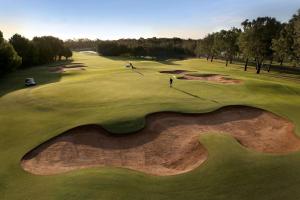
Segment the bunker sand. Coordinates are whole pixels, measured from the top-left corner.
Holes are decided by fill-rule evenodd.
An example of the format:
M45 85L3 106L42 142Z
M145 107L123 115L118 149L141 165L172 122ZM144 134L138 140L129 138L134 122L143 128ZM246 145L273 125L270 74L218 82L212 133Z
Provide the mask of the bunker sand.
M230 78L223 75L215 74L198 74L196 75L186 74L182 77L177 78L179 79L188 80L200 80L214 82L225 84L237 84L242 82L241 80L235 79Z
M115 135L108 132L98 125L86 125L74 128L40 145L28 153L22 158L21 163L23 169L33 174L40 175L53 175L78 169L104 166L109 167L119 167L131 169L154 175L164 176L180 174L190 171L200 166L208 158L208 153L204 146L200 143L199 138L200 134L215 133L228 134L235 138L240 144L246 147L260 152L280 154L287 153L300 150L300 141L294 133L294 127L292 123L272 113L256 108L241 106L229 106L210 113L198 114L182 114L169 112L165 112L152 114L146 117L146 126L141 130L131 134L123 135Z

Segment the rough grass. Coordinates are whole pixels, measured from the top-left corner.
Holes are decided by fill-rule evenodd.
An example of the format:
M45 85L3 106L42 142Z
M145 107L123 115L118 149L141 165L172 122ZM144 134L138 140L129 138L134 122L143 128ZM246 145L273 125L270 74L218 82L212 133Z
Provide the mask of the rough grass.
M72 71L59 74L49 73L46 66L20 71L0 79L0 199L131 199L198 199L265 200L300 199L300 152L286 155L270 155L251 151L241 146L231 137L217 134L207 135L199 138L209 151L209 158L206 163L192 172L176 176L162 177L152 176L130 170L113 168L102 168L88 169L52 176L37 176L24 172L20 166L20 159L28 151L42 142L68 129L82 124L101 123L109 130L119 134L136 130L144 126L144 115L159 111L198 112L208 112L226 105L247 105L259 107L276 113L293 121L297 128L297 134L300 135L300 84L295 80L298 76L275 73L267 74L267 72L257 75L251 70L244 72L242 66L234 65L227 67L220 60L212 63L199 59L192 59L181 61L158 62L143 60L131 60L137 70L126 69L127 58L105 58L89 54L75 53L74 62L86 65L86 71ZM168 82L171 75L158 73L160 71L177 69L196 71L200 73L226 74L233 78L244 80L243 84L227 85L204 82L175 80L173 89L169 88ZM37 87L23 88L24 77L33 77L40 83Z

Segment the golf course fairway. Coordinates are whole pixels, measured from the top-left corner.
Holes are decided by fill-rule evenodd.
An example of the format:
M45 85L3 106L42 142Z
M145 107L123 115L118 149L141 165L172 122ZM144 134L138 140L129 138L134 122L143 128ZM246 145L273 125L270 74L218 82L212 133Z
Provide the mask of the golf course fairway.
M300 153L297 142L300 136L300 75L287 74L263 71L258 75L251 68L245 73L242 65L235 64L225 67L225 62L218 60L210 63L204 59L195 59L159 61L128 58L103 57L78 51L73 56L73 62L64 62L21 70L0 78L0 199L68 199L72 200L81 199L200 199L219 200L223 199L238 200L267 200L300 199ZM205 155L203 162L191 162L199 154L184 154L187 163L193 163L193 167L179 173L171 171L163 175L129 167L123 168L119 165L95 166L48 174L34 173L22 167L22 160L27 153L59 135L74 128L89 125L93 125L118 138L138 134L148 127L148 117L160 114L165 115L165 121L170 120L169 131L182 120L193 133L193 147L204 149ZM248 124L248 130L268 130L270 139L277 130L289 130L292 138L280 146L280 150L272 149L269 144L261 149L257 148L255 141L251 140L254 146L248 145L234 134L243 129L243 121L246 117L240 119L234 118L234 111L215 119L226 121L235 120L234 126L222 126L217 129L205 129L207 134L197 134L197 129L194 130L190 119L182 118L172 125L173 116L203 116L229 108L233 108L243 113L252 112L266 112L262 116L274 116L269 118L257 118L257 123ZM161 143L161 149L165 145L169 150L166 155L173 156L172 152L179 152L187 146L175 146L171 149L172 142ZM36 87L24 88L24 79L32 76L38 82ZM211 74L226 78L219 81L192 78L205 76ZM131 141L130 145L123 144L122 148L131 147L140 141ZM126 68L127 62L132 62L135 69ZM234 84L223 84L225 80L236 80ZM170 77L174 78L173 88L168 85ZM209 117L209 124L218 123ZM295 140L295 145L290 148L291 140ZM155 118L154 122L161 123L160 118ZM282 142L284 138L279 138L275 141ZM189 139L184 145L191 144ZM259 119L266 120L262 124ZM176 71L177 73L162 73ZM179 78L185 76L191 79ZM177 132L178 137L182 132ZM257 116L252 114L253 119ZM239 110L243 108L247 111ZM192 152L192 148L187 152Z

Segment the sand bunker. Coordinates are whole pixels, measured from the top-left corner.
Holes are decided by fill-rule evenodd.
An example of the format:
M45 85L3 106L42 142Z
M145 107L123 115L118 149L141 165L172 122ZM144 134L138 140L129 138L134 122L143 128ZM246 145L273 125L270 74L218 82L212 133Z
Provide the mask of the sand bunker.
M47 175L56 174L78 169L103 166L128 168L150 174L163 176L180 174L194 169L201 165L207 158L208 154L205 148L199 141L199 135L207 133L216 132L223 134L229 134L235 138L239 143L246 147L260 152L273 153L285 153L300 150L300 140L294 135L294 127L292 123L272 113L259 109L241 106L229 106L210 113L202 114L180 114L167 112L152 114L146 117L146 125L143 129L132 134L120 136L112 135L98 125L87 125L74 128L42 144L25 155L21 161L22 168L31 173L39 175Z
M215 82L226 84L237 84L243 82L240 80L234 79L224 76L226 75L212 74L186 74L182 77L177 78L179 79L188 80L199 80Z
M191 72L192 71L182 70L173 70L171 71L160 71L160 73L173 74L182 74L187 72Z
M174 70L170 71L160 71L160 73L173 74L183 74L183 76L182 77L178 77L178 79L187 80L200 80L214 82L225 84L237 84L243 82L240 80L235 79L228 77L225 76L227 75L213 74L186 74L193 71L181 70Z
M67 65L55 67L51 67L49 70L50 72L55 73L62 73L68 71L76 71L85 70L85 67L87 67L83 65L79 65L75 64L77 65Z

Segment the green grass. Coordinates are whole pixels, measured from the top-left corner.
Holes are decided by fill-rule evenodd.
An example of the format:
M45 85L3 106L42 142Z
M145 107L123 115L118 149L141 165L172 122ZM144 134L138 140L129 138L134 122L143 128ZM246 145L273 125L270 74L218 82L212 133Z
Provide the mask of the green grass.
M249 105L269 110L293 121L300 137L300 83L294 80L297 76L279 78L282 74L273 72L256 75L254 71L244 72L241 65L232 65L227 68L221 60L211 63L201 59L192 59L181 61L158 62L146 60L131 60L138 71L124 68L128 60L124 58L105 58L94 55L75 53L73 61L87 66L86 71L73 71L62 73L49 73L46 66L16 72L0 79L0 199L114 199L164 199L255 200L300 199L300 152L286 155L271 155L254 152L241 146L231 137L218 134L205 135L199 138L209 151L208 161L197 169L185 174L165 177L153 176L130 170L115 168L97 168L80 170L53 176L36 176L23 171L20 165L20 160L25 153L42 142L68 129L79 125L95 123L100 124L109 130L119 134L136 130L144 126L144 116L150 113L161 111L196 112L208 112L226 105ZM181 69L213 74L218 73L243 80L243 84L225 85L202 81L175 80L175 88L170 89L168 83L170 75L158 73L159 71ZM40 83L37 87L23 88L24 77L33 77Z

